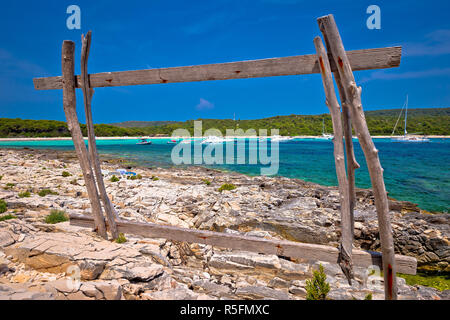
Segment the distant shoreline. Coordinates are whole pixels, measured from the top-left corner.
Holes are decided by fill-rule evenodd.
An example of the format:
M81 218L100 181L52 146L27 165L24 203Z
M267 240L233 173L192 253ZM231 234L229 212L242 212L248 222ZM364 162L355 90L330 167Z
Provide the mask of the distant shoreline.
M187 139L191 139L196 137L185 137L181 136L173 137L160 137L142 136L134 137L123 136L119 137L97 137L96 140L115 140L138 139L181 139L179 138ZM37 138L0 138L0 142L3 141L53 141L51 140L58 141L68 141L73 139L70 137L55 137L41 138L35 137ZM320 138L323 136L285 136L287 137L297 139ZM434 135L427 135L428 138L439 139L445 139L450 138L450 136ZM377 139L382 139L402 137L403 136L372 136L372 138ZM250 136L244 138L258 138L258 136ZM236 136L232 136L228 138L236 138ZM243 138L241 135L237 138ZM86 136L84 140L87 140Z

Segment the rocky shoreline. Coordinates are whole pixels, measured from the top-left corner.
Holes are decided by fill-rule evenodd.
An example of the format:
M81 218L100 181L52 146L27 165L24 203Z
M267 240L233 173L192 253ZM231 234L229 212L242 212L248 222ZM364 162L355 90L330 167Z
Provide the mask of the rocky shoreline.
M80 170L73 152L0 149L1 164L0 197L8 203L8 211L3 214L13 214L16 218L0 222L0 299L274 299L304 299L306 295L305 282L319 263L295 260L285 257L222 249L205 245L144 238L126 234L127 242L120 244L99 239L91 230L72 226L67 222L50 225L43 220L53 208L68 213L87 214L90 207ZM337 246L340 237L338 192L336 187L327 187L290 178L251 177L236 173L227 173L199 167L181 168L150 168L133 167L132 170L141 175L143 179L111 181L105 179L107 190L121 218L136 221L173 225L183 227ZM419 268L450 271L450 252L449 248L450 218L447 214L427 214L411 203L391 200L390 205L396 253L417 257ZM374 299L384 299L383 278L368 275L367 270L356 268L356 278L350 287L337 264L323 263L331 288L330 299L362 299L370 292ZM373 195L370 190L358 189L355 213L355 246L367 250L380 251ZM403 278L398 278L400 299L447 299L450 292L421 286L408 286ZM102 169L113 170L122 167L120 159L104 159ZM218 188L225 183L235 184L236 190L218 192ZM37 193L46 188L56 193L41 197ZM79 274L81 281L71 281L71 273ZM30 197L19 197L19 193L30 190ZM63 171L69 172L70 176L63 177Z

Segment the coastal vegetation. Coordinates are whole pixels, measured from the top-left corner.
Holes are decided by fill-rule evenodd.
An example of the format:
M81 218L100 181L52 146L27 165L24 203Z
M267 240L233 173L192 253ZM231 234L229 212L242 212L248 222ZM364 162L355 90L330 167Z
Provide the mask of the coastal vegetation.
M38 195L42 197L44 197L48 195L57 195L58 193L53 191L49 189L44 189L40 191L39 191Z
M143 175L138 174L136 175L127 176L127 179L132 180L136 180L144 178L141 176Z
M292 136L301 135L322 135L322 122L324 122L326 132L333 132L330 114L321 114L319 115L296 115L278 116L260 119L248 120L216 119L196 119L202 121L202 128L203 132L211 128L219 129L224 135L227 129L235 129L239 128L245 131L249 129L280 129L279 134ZM131 121L114 124L95 124L95 134L99 137L124 136L142 136L171 135L175 129L187 129L193 136L194 126L194 120L188 120L183 122L160 121L148 122L141 122ZM29 120L0 118L0 138L31 137L70 137L70 133L65 122L52 120ZM420 133L428 135L450 135L450 108L425 108L421 109L408 109L408 133ZM365 114L371 135L390 135L400 114L400 109L366 111ZM404 133L404 121L399 121L395 134L400 135ZM82 134L87 135L86 126L81 123Z
M258 131L260 129L280 129L279 134L292 136L301 135L322 135L322 123L325 122L325 132L333 132L331 118L329 114L322 114L320 115L299 115L277 116L268 118L251 120L213 119L197 119L202 121L202 128L203 132L211 128L218 128L224 135L227 129L235 129L239 128L245 131L249 129L254 129ZM412 109L408 110L408 132L413 133L421 133L429 135L450 135L450 108L431 108L429 109ZM367 111L365 114L369 129L372 135L390 135L394 127L400 112L399 108L390 110ZM189 120L184 122L178 122L148 127L139 127L147 135L170 135L175 129L187 129L193 136L194 128L194 120ZM395 134L403 135L404 127L404 122L399 121Z
M11 214L7 214L7 215L0 216L0 222L3 221L14 219L18 218L17 217Z
M22 192L21 192L18 194L19 198L24 198L32 196L30 195L32 194L28 191L24 191Z
M7 183L4 188L4 190L10 190L16 185L13 183Z
M64 211L53 209L47 217L46 215L45 222L49 224L54 224L67 221L69 220L66 213Z
M115 242L121 244L121 243L125 243L127 240L124 234L123 233L119 233L118 237L117 238L116 240L115 238Z
M441 291L450 290L450 273L442 271L418 271L416 275L408 275L399 273L396 275L405 279L407 284L412 286L416 285L420 285L429 287L433 287Z
M0 199L0 213L3 213L7 211L7 203L2 199Z
M313 275L312 279L306 280L306 300L326 300L328 293L330 290L330 286L326 279L326 275L324 269L322 265L320 265L318 270L313 270Z
M63 177L68 177L72 175L68 172L66 171L63 171L62 174Z
M220 188L219 187L218 191L221 192L225 190L231 191L232 190L236 189L236 186L234 184L226 183L224 184L222 184Z
M66 122L51 120L25 120L18 118L14 119L4 118L0 118L0 137L21 137L25 138L34 137L70 137L70 133L67 126ZM144 131L131 128L123 128L115 126L103 124L97 124L95 127L95 132L97 136L133 136L142 135ZM80 125L84 136L87 136L87 131L85 123Z
M128 128L139 128L155 126L159 126L169 124L177 123L177 121L124 121L126 122L110 123L110 125L111 125L119 127Z

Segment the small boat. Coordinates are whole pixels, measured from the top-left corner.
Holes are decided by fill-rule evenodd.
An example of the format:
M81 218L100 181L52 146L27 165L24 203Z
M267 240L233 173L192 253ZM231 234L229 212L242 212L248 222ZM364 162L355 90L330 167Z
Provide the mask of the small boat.
M407 114L408 100L408 96L407 94L406 99L406 100L400 112L399 116L392 132L391 137L394 133L401 116L403 109L405 109L405 118L404 135L399 137L393 138L391 138L391 141L396 142L430 142L430 139L425 136L418 135L418 133L412 134L408 134L407 129L406 131L407 121Z
M204 144L217 144L227 142L231 142L235 140L232 138L224 138L216 136L208 136L208 137L204 139L201 143Z
M139 139L141 140L137 143L135 144L140 145L151 145L152 143L152 142L146 139Z
M173 139L172 139L168 141L167 144L177 144L177 140Z

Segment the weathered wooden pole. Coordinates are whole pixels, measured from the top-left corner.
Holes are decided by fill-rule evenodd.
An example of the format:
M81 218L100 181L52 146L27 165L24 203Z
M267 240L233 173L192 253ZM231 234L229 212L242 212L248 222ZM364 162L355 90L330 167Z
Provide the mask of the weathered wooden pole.
M352 137L352 128L350 111L344 89L338 72L334 72L335 79L338 89L340 97L342 108L342 113L344 134L345 140L347 165L348 187L349 188L350 206L351 226L353 237L354 235L354 209L356 200L355 185L355 170L361 167L356 160L354 153L354 149Z
M339 187L341 219L341 242L339 250L340 252L338 261L350 284L353 277L352 247L353 243L353 234L350 211L350 201L348 183L346 172L342 122L340 108L335 92L331 70L327 54L320 37L315 37L314 42L326 97L326 104L329 108L332 120L334 137L333 139L335 164Z
M108 197L104 182L99 158L96 143L94 127L92 117L91 102L94 91L90 86L87 67L90 49L91 37L91 31L89 31L86 36L82 35L81 71L82 89L84 97L84 102L86 118L86 124L88 136L90 163L93 168L95 175L98 189L102 202L108 224L109 230L113 239L117 239L118 235L114 212L114 209Z
M352 137L352 130L351 117L346 94L338 71L336 69L333 73L335 80L339 93L342 109L342 113L343 123L346 151L347 169L348 183L350 199L350 206L351 226L353 237L354 235L354 209L356 200L355 187L355 170L361 167L356 160L354 153L354 149ZM328 55L333 59L331 52L329 43L327 38L324 33L324 39L325 45L327 49Z
M355 170L361 167L360 166L356 159L354 154L354 150L352 138L352 132L351 117L349 108L347 103L341 100L343 119L345 142L346 148L347 164L348 186L349 190L350 212L351 226L353 237L354 235L354 210L356 201L355 182ZM341 83L338 87L342 87Z
M81 170L82 170L89 198L95 223L95 229L100 236L107 239L107 234L105 222L102 213L100 201L98 195L92 170L89 160L88 154L78 120L76 110L75 78L74 69L74 54L75 44L71 41L64 41L62 48L62 68L63 90L63 106L68 125L74 144L76 153L80 163Z
M341 38L334 19L333 15L328 15L318 19L319 26L321 31L328 40L331 53L336 64L349 105L352 123L359 139L360 144L365 156L370 176L375 198L375 203L377 211L382 254L385 286L385 300L397 299L396 268L395 264L393 238L390 220L387 194L383 178L383 170L379 161L378 152L373 142L368 129L361 101L361 87L357 87L355 81Z

